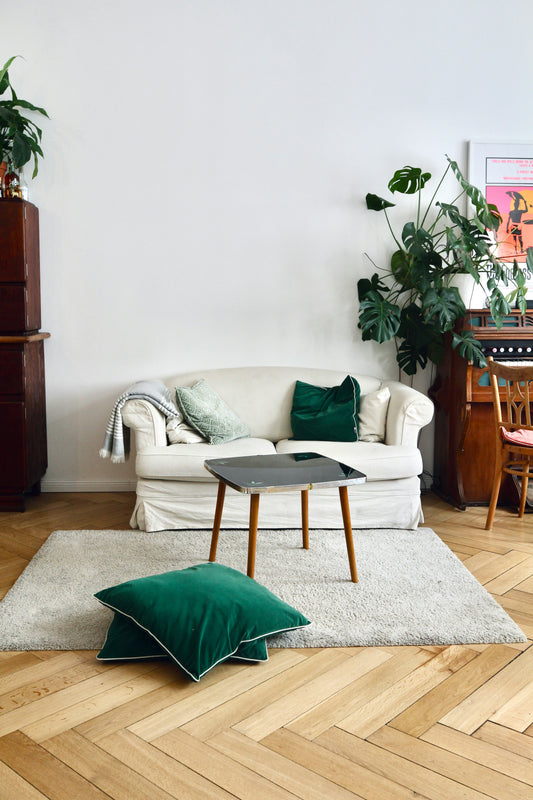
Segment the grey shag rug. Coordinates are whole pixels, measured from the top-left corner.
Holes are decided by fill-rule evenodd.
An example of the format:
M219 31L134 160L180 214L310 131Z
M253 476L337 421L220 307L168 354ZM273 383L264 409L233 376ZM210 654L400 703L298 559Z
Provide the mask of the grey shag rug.
M394 645L437 645L526 641L522 631L430 528L413 530L353 530L359 582L351 583L343 530L311 530L309 551L302 548L300 530L259 531L255 579L310 618L313 625L269 639L270 647L316 647ZM0 604L0 650L57 650L100 649L113 614L93 598L94 592L132 578L184 568L208 560L210 531L171 531L159 532L78 530L53 532ZM221 531L216 561L246 572L247 531Z

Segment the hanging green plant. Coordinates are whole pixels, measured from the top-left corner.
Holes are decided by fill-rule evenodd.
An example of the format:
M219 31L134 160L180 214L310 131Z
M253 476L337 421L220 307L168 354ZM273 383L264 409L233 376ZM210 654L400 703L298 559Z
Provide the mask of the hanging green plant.
M29 111L48 117L47 113L44 108L38 107L29 102L18 97L12 85L8 71L12 63L19 56L12 56L3 66L0 70L0 97L10 94L10 99L0 99L0 162L5 161L8 166L8 170L20 169L33 158L34 166L32 177L36 176L38 172L38 158L43 156L41 145L42 131L33 120L26 116L24 112Z
M494 236L502 220L496 207L487 203L483 193L464 178L456 162L446 156L448 164L427 205L423 208L423 192L432 176L417 167L406 166L396 171L387 185L392 194L418 195L416 219L405 223L399 236L393 229L388 212L395 204L375 194L366 194L366 205L369 210L383 212L395 244L389 267L358 281L359 323L363 340L386 341L397 340L397 364L409 376L431 363L439 364L444 354L444 334L452 331L452 345L464 358L481 367L486 363L480 344L469 331L454 332L455 322L467 313L458 290L453 284L454 276L467 273L486 291L488 304L497 327L501 327L514 304L525 314L526 281L533 274L533 247L528 250L525 265L515 261L510 265L499 260L494 253ZM459 192L450 204L436 200L446 176L451 169L459 184ZM468 219L456 205L465 197L469 199L473 215Z

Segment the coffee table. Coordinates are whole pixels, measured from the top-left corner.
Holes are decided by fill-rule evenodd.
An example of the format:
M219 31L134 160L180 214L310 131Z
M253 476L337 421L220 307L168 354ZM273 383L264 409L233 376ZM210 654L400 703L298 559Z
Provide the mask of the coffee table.
M250 507L247 576L254 578L259 504L260 494L299 490L301 494L303 549L309 548L308 491L315 488L338 487L351 577L352 582L358 582L347 487L351 485L364 483L367 477L357 470L330 458L311 452L290 454L272 454L205 460L204 467L219 480L218 491L210 550L209 561L215 562L226 489L227 485L242 493L250 494Z

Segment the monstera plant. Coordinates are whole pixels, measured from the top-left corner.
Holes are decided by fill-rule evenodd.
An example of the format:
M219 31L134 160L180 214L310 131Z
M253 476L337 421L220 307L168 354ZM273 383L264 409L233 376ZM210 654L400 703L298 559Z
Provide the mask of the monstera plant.
M389 192L416 196L416 218L405 223L399 235L394 230L388 212L395 204L374 194L366 194L367 209L384 213L395 247L388 267L358 281L359 323L363 340L382 342L395 339L397 346L397 363L406 374L413 375L430 362L438 364L444 355L444 335L451 331L452 345L464 357L480 367L486 364L480 345L469 331L454 331L454 324L466 314L466 308L454 281L457 274L467 274L484 289L496 326L500 327L514 304L525 313L526 280L533 273L533 248L528 250L526 264L501 262L495 254L495 235L501 223L501 217L496 207L488 204L482 192L467 181L456 163L446 156L448 164L428 202L424 205L424 190L428 191L431 174L416 167L406 166L396 171L388 185ZM436 200L450 170L456 178L458 185L456 196L448 203ZM458 204L467 197L472 213L467 218Z
M17 56L12 56L0 69L0 162L6 161L8 170L19 169L33 158L34 167L32 178L38 174L38 157L43 157L41 146L42 131L31 118L26 115L28 111L48 117L47 113L44 109L18 97L11 83L8 70Z

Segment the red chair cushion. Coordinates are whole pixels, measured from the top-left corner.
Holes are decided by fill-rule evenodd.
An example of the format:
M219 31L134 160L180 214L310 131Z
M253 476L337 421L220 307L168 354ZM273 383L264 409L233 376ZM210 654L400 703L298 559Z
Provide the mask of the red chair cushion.
M533 430L525 429L521 429L509 431L502 427L502 435L505 441L516 445L533 447Z

